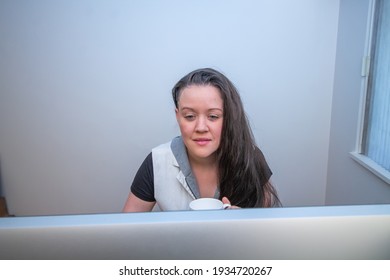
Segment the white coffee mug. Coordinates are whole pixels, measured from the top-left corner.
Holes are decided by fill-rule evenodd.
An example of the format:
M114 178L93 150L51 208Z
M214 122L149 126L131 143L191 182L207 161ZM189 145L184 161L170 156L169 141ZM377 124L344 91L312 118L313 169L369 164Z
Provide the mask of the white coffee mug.
M198 198L200 199L196 199L190 202L189 206L191 210L220 210L225 209L231 206L230 204L225 204L220 200L212 198Z

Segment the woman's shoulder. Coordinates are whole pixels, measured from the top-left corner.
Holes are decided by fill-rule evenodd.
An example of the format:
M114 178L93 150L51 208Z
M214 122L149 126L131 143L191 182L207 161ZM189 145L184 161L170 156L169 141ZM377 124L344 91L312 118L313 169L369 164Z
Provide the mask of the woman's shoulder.
M265 157L262 151L258 146L254 146L254 154L255 156L259 156L262 160L265 160Z

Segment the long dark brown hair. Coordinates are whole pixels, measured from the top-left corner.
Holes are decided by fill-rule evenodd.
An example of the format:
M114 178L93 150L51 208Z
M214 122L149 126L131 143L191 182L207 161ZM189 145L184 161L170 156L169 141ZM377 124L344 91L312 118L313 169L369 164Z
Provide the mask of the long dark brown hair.
M240 96L236 88L233 84L225 75L211 68L204 68L193 71L182 78L172 89L172 95L176 108L178 108L178 100L183 89L192 85L210 85L219 89L223 103L223 123L220 146L217 151L219 178L220 198L227 197L233 205L244 207L269 207L281 205L280 204L276 191L262 170L264 159L260 150L256 145L255 140L242 104Z

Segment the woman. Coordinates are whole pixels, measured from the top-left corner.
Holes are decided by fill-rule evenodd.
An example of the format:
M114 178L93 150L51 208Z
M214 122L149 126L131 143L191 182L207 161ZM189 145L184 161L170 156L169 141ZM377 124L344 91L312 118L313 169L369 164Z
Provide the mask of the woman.
M173 87L172 95L175 106L176 118L181 132L181 136L174 138L171 142L155 147L142 164L134 179L129 196L124 207L123 212L142 212L154 210L187 210L189 202L197 198L210 197L221 199L224 203L234 205L232 208L245 207L271 207L276 206L280 203L275 190L269 180L272 174L260 149L257 147L244 111L240 97L235 87L221 72L208 68L193 71L184 77Z

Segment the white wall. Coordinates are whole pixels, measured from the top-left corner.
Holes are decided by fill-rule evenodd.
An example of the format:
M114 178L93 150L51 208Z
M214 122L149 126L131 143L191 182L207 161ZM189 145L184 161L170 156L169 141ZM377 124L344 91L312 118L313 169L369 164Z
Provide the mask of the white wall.
M335 73L330 141L326 201L326 205L341 204L361 204L390 203L390 186L372 173L353 160L350 155L356 148L363 82L365 78L361 77L362 58L365 54L365 49L370 0L341 0L336 64Z
M325 199L330 123L339 5L339 0L259 1L255 0L131 1L42 1L20 1L2 0L0 4L0 145L1 180L11 215L21 215L112 212L121 211L134 175L140 164L152 147L169 140L178 133L174 117L170 91L174 83L186 73L198 67L214 67L224 72L239 88L258 143L264 152L274 173L273 180L277 186L284 205L324 205Z

